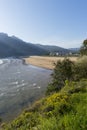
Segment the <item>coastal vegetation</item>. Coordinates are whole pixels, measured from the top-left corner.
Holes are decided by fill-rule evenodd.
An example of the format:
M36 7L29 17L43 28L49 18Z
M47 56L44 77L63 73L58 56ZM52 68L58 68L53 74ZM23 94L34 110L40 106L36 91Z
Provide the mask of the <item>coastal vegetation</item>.
M87 39L83 41L83 44L80 50L80 54L83 55L87 55Z
M79 57L77 61L71 61L70 59L66 58L64 60L60 60L56 62L52 76L52 82L48 85L46 93L46 96L42 98L43 99L37 101L30 107L23 111L21 115L8 124L3 123L1 124L2 130L87 130L87 66L86 68L87 62L87 57L86 55L84 56Z
M77 61L72 61L66 58L62 61L60 60L56 62L58 63L55 63L54 72L53 70L52 78L53 76L52 81L49 85L47 89L46 93L49 94L52 92L56 92L60 90L65 84L65 82L66 80L71 81L79 81L84 78L87 79L87 66L86 68L87 64L87 56L81 56L83 57L79 57Z

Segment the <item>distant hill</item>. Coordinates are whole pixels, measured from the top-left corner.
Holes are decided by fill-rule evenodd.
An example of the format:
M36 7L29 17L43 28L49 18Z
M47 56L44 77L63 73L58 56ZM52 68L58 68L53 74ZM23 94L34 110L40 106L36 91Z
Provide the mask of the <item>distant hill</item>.
M34 44L25 42L22 40L14 36L10 37L6 34L4 33L0 33L0 58L7 57L18 57L23 56L38 55L44 55L48 53L46 50L41 48Z
M76 53L77 51L77 54L80 50L80 48L69 48L70 51L74 53Z
M61 54L64 55L69 54L67 53L72 52L72 50L63 48L62 47L54 46L46 45L36 44L28 43L14 36L8 36L8 35L4 33L0 33L0 58L9 57L19 57L23 56L23 57L27 56L38 55L46 55L50 53L57 53L61 55Z
M65 54L70 52L70 50L57 46L45 45L37 44L37 46L48 51L49 52L53 53L56 52L60 53Z

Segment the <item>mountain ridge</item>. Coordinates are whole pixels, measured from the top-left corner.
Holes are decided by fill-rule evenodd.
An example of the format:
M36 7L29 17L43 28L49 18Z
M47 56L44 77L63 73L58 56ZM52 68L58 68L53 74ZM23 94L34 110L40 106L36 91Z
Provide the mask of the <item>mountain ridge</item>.
M34 44L32 43L23 41L23 40L13 35L12 36L8 36L8 34L4 33L0 33L0 58L9 57L24 57L36 55L41 55L39 56L44 55L46 55L52 53L59 53L65 55L69 53L70 52L72 52L72 50L69 50L58 46L52 45L53 46L49 45Z
M40 48L35 45L34 45L31 43L24 42L24 41L18 38L13 36L11 37L6 34L2 33L0 33L0 55L1 59L3 57L18 57L23 56L38 55L44 55L48 52L45 50Z

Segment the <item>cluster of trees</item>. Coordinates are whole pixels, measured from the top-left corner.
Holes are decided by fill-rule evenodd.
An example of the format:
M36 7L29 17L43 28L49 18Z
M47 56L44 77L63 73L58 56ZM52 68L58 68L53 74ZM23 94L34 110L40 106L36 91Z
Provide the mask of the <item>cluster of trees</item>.
M83 41L83 44L80 50L80 54L83 55L87 55L87 39Z
M53 79L51 83L49 85L47 89L47 92L46 93L48 94L55 91L57 92L58 91L65 85L65 82L66 80L71 81L78 81L84 78L86 79L87 77L87 55L86 57L87 53L87 40L84 40L83 45L80 50L81 58L80 56L76 62L71 61L70 59L66 58L62 61L57 61L57 63L55 63L55 67L52 75L52 79ZM84 55L86 56L83 56Z

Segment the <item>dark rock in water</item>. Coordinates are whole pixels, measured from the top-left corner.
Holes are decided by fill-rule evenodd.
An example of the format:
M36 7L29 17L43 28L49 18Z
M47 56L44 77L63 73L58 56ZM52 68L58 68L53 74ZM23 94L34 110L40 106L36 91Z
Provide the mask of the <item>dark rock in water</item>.
M25 59L22 59L22 64L25 64L26 66L26 62Z

